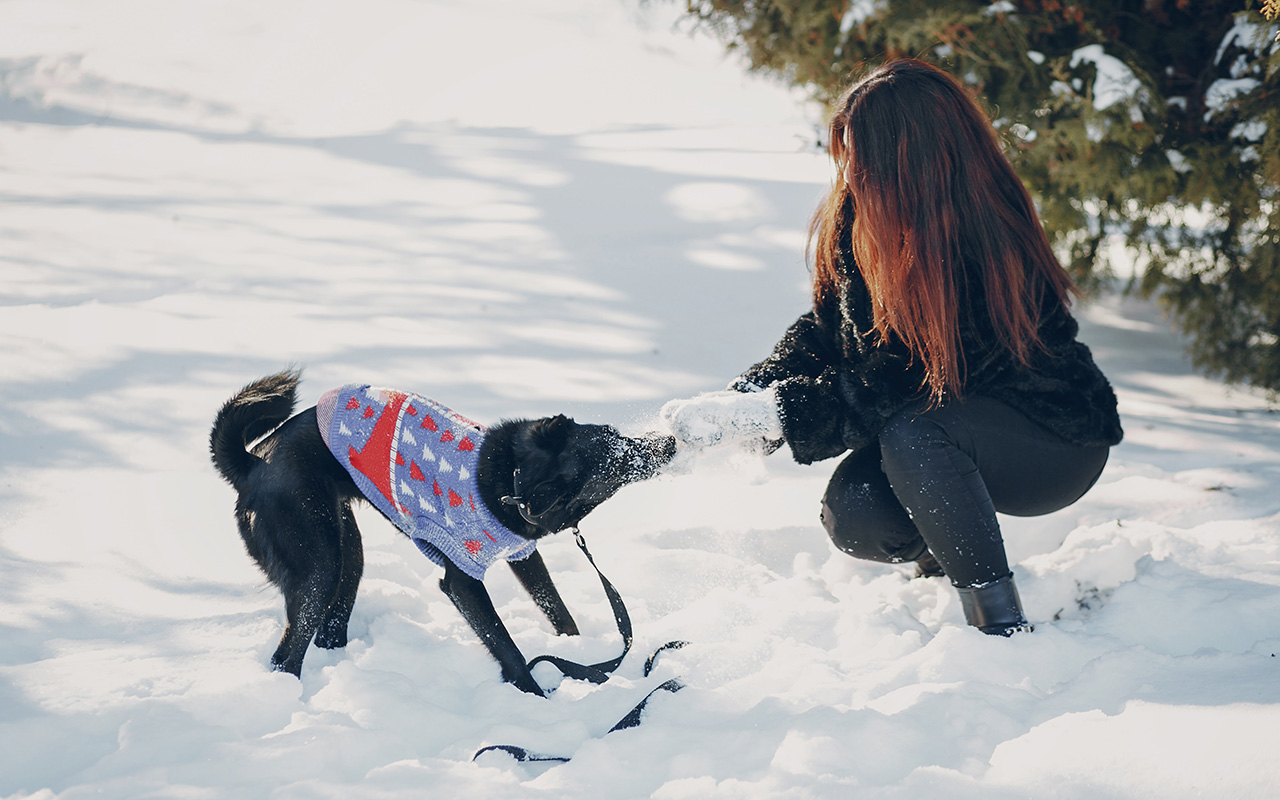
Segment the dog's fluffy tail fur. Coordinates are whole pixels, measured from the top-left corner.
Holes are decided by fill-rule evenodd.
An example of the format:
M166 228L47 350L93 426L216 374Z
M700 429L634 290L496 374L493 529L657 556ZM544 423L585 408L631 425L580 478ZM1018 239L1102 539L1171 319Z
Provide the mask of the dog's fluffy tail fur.
M210 450L215 469L234 487L239 489L259 459L247 450L248 445L272 431L292 415L302 371L290 369L260 379L249 384L224 404L217 415L210 436Z

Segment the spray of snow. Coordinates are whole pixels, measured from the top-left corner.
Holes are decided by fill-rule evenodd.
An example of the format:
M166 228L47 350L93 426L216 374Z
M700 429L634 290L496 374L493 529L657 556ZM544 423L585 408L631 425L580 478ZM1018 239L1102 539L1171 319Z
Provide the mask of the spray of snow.
M750 440L782 438L783 433L774 389L767 389L757 392L720 391L700 394L690 399L669 401L661 408L660 417L679 443L698 450Z

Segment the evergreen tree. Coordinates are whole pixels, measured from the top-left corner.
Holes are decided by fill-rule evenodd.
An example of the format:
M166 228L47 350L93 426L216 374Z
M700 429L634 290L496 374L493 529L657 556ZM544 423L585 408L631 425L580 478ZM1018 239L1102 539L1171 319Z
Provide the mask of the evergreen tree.
M689 17L746 56L751 68L810 89L816 99L832 105L856 75L889 58L909 56L925 59L956 75L987 105L1017 169L1035 197L1047 230L1076 279L1087 287L1108 273L1106 243L1120 234L1144 267L1137 286L1161 298L1190 337L1193 360L1213 373L1280 392L1280 43L1274 23L1277 0L1203 0L752 0L686 0Z

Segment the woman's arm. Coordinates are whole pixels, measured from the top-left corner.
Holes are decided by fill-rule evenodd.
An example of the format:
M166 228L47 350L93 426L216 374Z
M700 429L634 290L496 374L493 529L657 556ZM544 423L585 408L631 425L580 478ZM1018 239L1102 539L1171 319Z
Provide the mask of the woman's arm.
M815 377L793 376L774 384L785 439L796 461L805 464L838 456L848 450L859 450L873 443L887 419L913 401L918 394L918 381L914 380L906 362L878 353L875 357L851 360L834 367L828 367Z
M777 415L776 427L799 463L808 463L834 457L850 449L859 449L873 440L886 418L908 402L903 395L914 395L920 377L908 375L907 364L894 349L864 348L842 344L847 340L860 339L852 329L842 336L839 328L851 325L836 308L827 313L807 312L792 324L767 358L747 370L729 385L729 390L671 402L662 411L676 436L694 449L737 440L761 438L758 425L740 425L732 430L716 422L737 415L759 420L766 409ZM775 442L779 435L764 435Z
M784 437L775 386L784 380L815 377L828 367L834 347L813 311L803 315L791 325L768 357L750 368L731 382L726 390L668 402L661 410L660 416L681 444L694 452L718 445L748 441L765 441L765 452L772 452L780 446Z

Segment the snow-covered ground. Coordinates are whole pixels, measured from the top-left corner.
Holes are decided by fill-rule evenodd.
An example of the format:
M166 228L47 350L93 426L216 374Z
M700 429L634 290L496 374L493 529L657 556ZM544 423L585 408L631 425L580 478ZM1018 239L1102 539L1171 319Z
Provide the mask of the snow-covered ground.
M1080 310L1086 339L1118 389L1127 433L1097 487L1077 505L1046 518L1007 520L1006 537L1034 634L998 640L968 629L944 579L908 580L910 570L856 562L831 549L816 517L831 463L799 468L782 452L765 460L711 455L694 472L627 488L583 524L597 561L626 597L638 632L635 653L604 686L565 681L544 701L499 682L497 668L435 585L439 571L374 513L361 514L368 562L347 649L309 652L301 681L265 669L282 624L282 603L244 553L231 520L232 493L208 465L206 432L219 403L248 380L293 363L305 366L304 403L337 383L364 379L431 394L478 421L560 412L643 431L665 400L716 388L760 357L805 305L803 227L829 176L798 96L744 75L714 42L671 31L674 5L625 2L192 0L11 0L0 7L0 628L0 797L970 798L1264 798L1280 793L1280 420L1258 397L1193 375L1176 338L1149 305L1112 296ZM557 639L507 572L494 569L487 584L523 651L597 660L616 654L618 639L600 586L567 536L542 548L585 635ZM646 691L676 675L688 688L655 696L640 728L603 735ZM530 765L475 750L496 742L573 758L564 765ZM642 676L644 654L675 638L691 641Z

